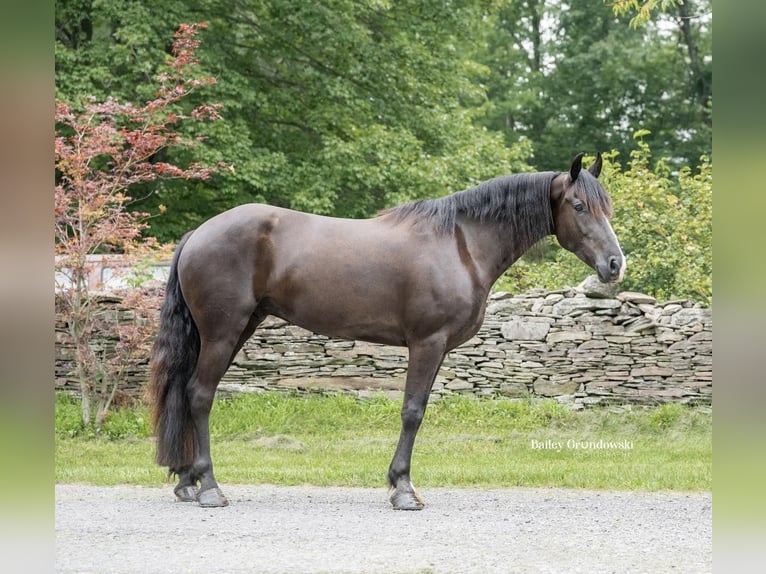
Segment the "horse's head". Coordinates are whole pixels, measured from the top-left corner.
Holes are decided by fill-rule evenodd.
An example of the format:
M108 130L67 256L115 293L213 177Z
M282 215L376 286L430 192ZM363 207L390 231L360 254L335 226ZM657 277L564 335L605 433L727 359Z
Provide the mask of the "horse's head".
M611 201L598 180L602 165L600 152L595 161L588 170L582 170L582 152L574 158L569 171L554 178L551 190L551 204L554 223L554 231L561 246L574 253L597 272L599 279L603 282L619 281L623 278L626 266L625 258L609 220L612 214Z

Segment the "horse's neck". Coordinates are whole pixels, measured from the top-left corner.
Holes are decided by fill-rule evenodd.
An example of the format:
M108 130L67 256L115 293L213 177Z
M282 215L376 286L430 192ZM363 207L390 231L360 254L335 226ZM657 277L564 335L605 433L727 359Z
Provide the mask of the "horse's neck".
M543 238L546 234L542 232L531 242L523 243L513 236L508 226L498 222L486 221L482 222L461 217L458 223L465 236L466 246L489 289L496 280L535 243Z

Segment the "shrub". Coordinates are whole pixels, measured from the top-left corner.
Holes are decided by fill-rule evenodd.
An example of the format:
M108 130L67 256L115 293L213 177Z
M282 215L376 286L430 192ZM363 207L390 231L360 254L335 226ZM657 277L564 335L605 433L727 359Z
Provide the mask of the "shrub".
M192 145L195 140L182 137L175 129L181 122L215 120L219 118L216 106L200 105L185 114L179 107L180 101L200 88L215 82L213 77L197 77L195 51L199 42L195 37L201 25L181 25L175 37L168 72L157 77L157 98L140 105L121 103L109 97L105 102L88 101L81 110L67 102L57 101L55 117L56 126L55 155L56 182L54 193L56 271L59 290L56 301L66 327L62 337L71 341L75 351L74 374L79 383L83 426L88 427L93 419L98 429L108 413L126 369L131 364L146 359L161 293L129 291L122 297L121 307L132 314L133 320L126 325L98 312L98 294L90 287L88 257L98 253L121 253L135 262L163 256L163 251L154 239L141 237L150 215L128 209L133 200L129 193L134 185L168 178L206 179L214 169L193 163L184 168L156 160L168 148ZM114 349L101 349L92 344L95 331L107 332L115 341ZM134 279L134 287L142 282L139 277Z
M674 175L663 158L650 166L651 152L646 142L638 141L638 148L631 153L630 161L625 169L616 161L616 151L606 155L601 181L612 198L615 212L612 223L628 262L623 288L648 293L660 299L686 298L712 304L712 161L704 155L694 170L687 166ZM554 289L575 285L594 272L573 255L558 246L553 238L548 238L541 249L545 254L543 261L534 262L534 253L516 263L498 284L496 288L519 292L535 287Z

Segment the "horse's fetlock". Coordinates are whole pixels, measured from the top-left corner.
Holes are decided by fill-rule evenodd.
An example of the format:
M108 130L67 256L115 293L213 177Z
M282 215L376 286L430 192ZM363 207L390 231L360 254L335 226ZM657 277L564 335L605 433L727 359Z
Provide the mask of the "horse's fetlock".
M192 475L197 480L210 472L212 468L212 464L210 460L195 460L192 466Z

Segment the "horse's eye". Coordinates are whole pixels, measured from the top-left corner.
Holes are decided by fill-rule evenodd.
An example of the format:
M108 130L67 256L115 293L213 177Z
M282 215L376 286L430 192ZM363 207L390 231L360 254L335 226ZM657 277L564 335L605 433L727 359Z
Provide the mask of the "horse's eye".
M577 212L581 212L585 211L585 207L583 203L578 202L574 204L574 208Z

